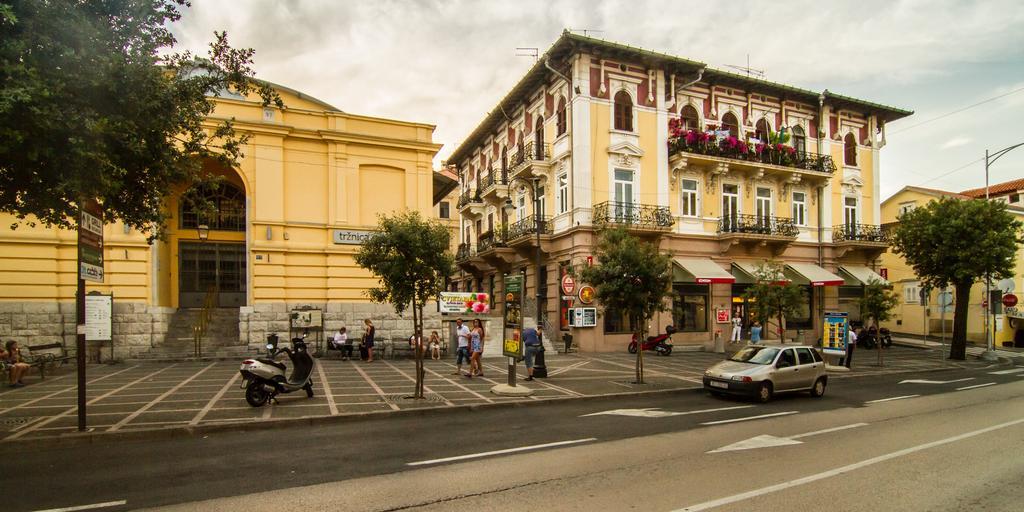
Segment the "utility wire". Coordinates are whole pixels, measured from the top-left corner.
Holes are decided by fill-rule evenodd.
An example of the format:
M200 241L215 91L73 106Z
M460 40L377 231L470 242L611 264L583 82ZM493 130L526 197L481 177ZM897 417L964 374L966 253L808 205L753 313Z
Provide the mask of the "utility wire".
M890 134L896 134L930 123L979 106L996 100L1019 92L1024 91L1024 87L1023 87L989 98L973 104L947 113L897 130L893 130Z

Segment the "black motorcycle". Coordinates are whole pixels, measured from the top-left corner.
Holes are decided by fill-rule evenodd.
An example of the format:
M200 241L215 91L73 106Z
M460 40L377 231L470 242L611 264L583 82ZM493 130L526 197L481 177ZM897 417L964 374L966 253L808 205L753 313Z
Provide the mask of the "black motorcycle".
M856 343L858 348L873 349L877 347L888 348L892 346L892 339L889 329L885 328L878 329L873 326L868 329L864 330L857 339Z

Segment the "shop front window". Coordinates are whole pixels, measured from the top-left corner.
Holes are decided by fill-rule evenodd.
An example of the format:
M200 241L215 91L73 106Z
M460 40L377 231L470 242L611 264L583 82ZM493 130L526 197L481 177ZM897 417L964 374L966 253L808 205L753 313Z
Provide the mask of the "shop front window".
M674 287L678 297L673 306L673 320L675 329L680 332L707 332L708 312L707 308L708 300L708 285L685 284Z
M605 334L629 334L636 332L636 323L628 314L610 309L604 310L604 330Z

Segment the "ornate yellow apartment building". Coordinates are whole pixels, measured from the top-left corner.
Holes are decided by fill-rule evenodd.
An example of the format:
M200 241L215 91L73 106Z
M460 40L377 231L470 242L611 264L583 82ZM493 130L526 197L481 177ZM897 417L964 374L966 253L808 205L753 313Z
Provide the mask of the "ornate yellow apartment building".
M168 190L167 204L172 215L163 240L148 246L143 236L116 223L105 226L105 283L87 286L89 291L113 294L113 334L116 357L133 357L152 352L171 357L192 353L191 332L199 307L212 305L214 322L222 325L207 337L208 350L259 343L267 332L288 335L290 308L306 306L322 309L328 331L347 323L361 333L363 317L376 318L381 331L411 332L411 324L394 316L390 306L371 305L363 292L377 282L353 262L360 240L375 228L378 214L410 209L436 219L440 200L455 186L455 181L432 171L432 159L441 146L432 141L433 125L350 114L298 91L275 86L287 108L264 108L256 97L223 96L216 99L216 111L208 121L211 128L224 119L234 118L236 129L251 136L236 168L207 167L208 171L225 176L224 184L212 195L219 212L211 218L201 218L178 202L184 190ZM0 235L0 335L35 344L73 338L76 244L74 232L24 226L9 230L13 217L0 216L3 231Z
M876 276L877 261L888 245L880 229L879 160L887 124L912 112L823 91L817 92L713 69L703 63L565 32L455 150L447 162L457 167L460 180L458 274L453 287L501 295L504 274L525 272L529 300L539 294L549 340L569 332L583 351L624 350L632 325L615 312L602 311L596 327L569 327L568 309L585 304L559 285L570 267L590 264L598 232L605 226L622 226L674 256L677 299L672 312L655 320L653 331L674 323L677 343L706 344L731 332L726 319L738 313L749 326L749 311L742 295L759 263L771 259L784 263L788 278L806 287L807 305L788 325L808 342L819 336L824 311L847 311L857 318L853 301L862 294L862 283ZM791 136L785 144L773 145L777 131ZM540 268L534 263L539 230Z

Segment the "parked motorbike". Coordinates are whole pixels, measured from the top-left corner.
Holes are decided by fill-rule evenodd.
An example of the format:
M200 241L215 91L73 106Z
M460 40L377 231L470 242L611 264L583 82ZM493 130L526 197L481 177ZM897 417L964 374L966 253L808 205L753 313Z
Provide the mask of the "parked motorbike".
M666 326L666 332L660 335L647 337L646 341L640 344L641 349L647 351L654 351L659 355L667 356L671 354L673 347L671 335L676 332L672 325ZM629 353L634 354L638 351L638 346L636 334L634 334L627 348Z
M277 394L305 390L308 398L314 397L312 376L313 360L308 352L304 339L306 335L292 339L292 348L278 348L278 335L269 334L267 348L269 357L259 357L243 360L240 370L243 380L241 386L245 391L245 399L252 407L260 407L271 401L276 401ZM276 361L275 357L281 353L287 354L292 363L292 374L286 378L287 367L285 363Z
M890 331L886 328L878 329L873 326L863 331L857 341L858 348L873 349L878 347L887 348L892 345L892 341Z

